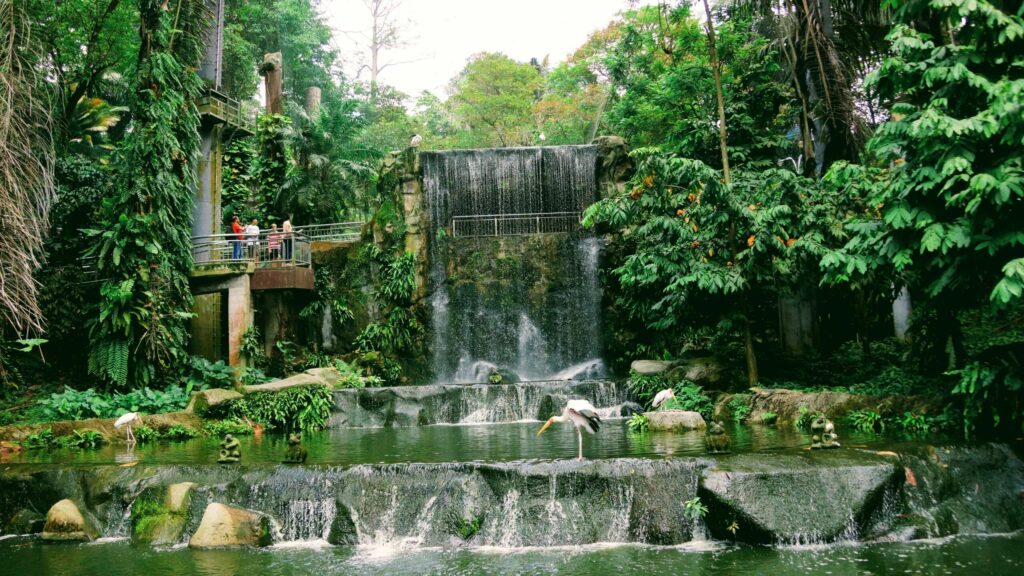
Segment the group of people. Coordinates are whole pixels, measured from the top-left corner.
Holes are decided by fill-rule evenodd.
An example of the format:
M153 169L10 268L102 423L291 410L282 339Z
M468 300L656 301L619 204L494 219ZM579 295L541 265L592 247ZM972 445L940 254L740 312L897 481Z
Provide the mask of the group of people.
M233 215L232 220L232 259L239 260L243 258L243 244L249 258L255 259L259 253L260 247L260 230L257 219L253 218L248 225L242 226L238 215ZM285 218L280 230L276 224L271 224L271 228L267 236L267 252L270 260L290 260L292 256L292 225L289 218Z

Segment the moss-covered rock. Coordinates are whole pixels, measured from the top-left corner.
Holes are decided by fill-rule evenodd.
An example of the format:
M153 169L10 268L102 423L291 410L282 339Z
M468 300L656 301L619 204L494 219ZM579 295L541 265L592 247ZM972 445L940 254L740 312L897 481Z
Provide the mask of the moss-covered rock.
M35 511L27 509L21 509L14 514L4 527L3 534L36 534L43 530L45 523L45 517L41 514Z
M214 388L197 392L192 396L186 411L193 412L199 415L204 415L208 410L242 397L242 394L234 390Z
M132 538L134 542L155 545L171 545L179 543L182 539L187 522L191 495L195 484L191 482L181 482L166 487L154 486L147 489L136 499L132 507Z

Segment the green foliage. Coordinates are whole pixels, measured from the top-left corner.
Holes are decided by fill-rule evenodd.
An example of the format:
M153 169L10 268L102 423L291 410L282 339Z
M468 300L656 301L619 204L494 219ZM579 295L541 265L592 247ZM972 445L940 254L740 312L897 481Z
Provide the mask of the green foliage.
M17 388L21 376L17 360L18 354L26 354L46 343L47 339L18 339L6 342L0 329L0 391L4 387Z
M452 99L456 112L469 126L474 137L479 139L472 143L472 147L513 146L533 143L531 124L533 102L544 81L535 66L517 62L500 53L482 53L471 57L465 68L452 83Z
M53 447L57 445L57 438L54 434L51 428L46 428L38 432L27 435L22 443L25 449L29 450L38 449L44 449Z
M248 394L242 398L231 402L226 411L230 416L246 418L250 421L262 424L268 428L290 431L294 430L313 431L325 428L333 406L333 395L326 386L317 385L288 388L279 392L259 392Z
M923 414L915 414L911 412L906 412L896 420L896 425L901 429L910 432L929 432L932 428L932 422L930 418Z
M637 401L644 406L649 406L655 395L662 390L668 387L664 379L661 374L650 375L646 375L631 371L627 385L630 391Z
M772 425L776 422L778 417L776 413L769 411L762 413L761 419L761 423L765 425Z
M273 380L265 374L259 368L251 366L247 366L243 372L240 380L242 384L247 386L265 383Z
M104 442L103 436L100 432L93 430L75 430L72 434L58 438L58 444L63 447L67 448L88 449L95 449L100 447Z
M684 504L684 512L689 518L696 519L705 517L709 511L706 505L704 505L699 497L695 497L692 499L686 500Z
M941 2L911 0L892 3L896 24L889 36L891 53L868 79L868 87L892 103L893 118L879 128L867 147L881 162L893 166L881 173L868 200L879 212L853 220L849 226L855 235L841 251L821 262L839 282L879 268L889 268L936 301L945 312L971 305L984 293L996 304L1019 302L1024 289L1024 261L1019 256L1024 237L1020 229L1024 176L1020 149L1024 120L1020 112L1020 68L1024 62L1024 18L1019 9L984 0L952 0Z
M805 431L809 431L811 424L817 417L822 415L822 413L815 411L811 411L806 404L801 404L798 409L798 416L794 422L794 427L798 430Z
M228 366L222 361L212 362L200 356L191 356L189 360L190 374L185 378L187 392L208 388L232 388L236 376L235 369Z
M247 327L243 334L239 352L246 358L250 360L255 364L257 368L265 368L269 362L261 342L261 337L257 327L255 325Z
M734 397L728 404L733 420L737 423L743 423L747 418L752 408L748 399L740 397Z
M191 266L191 214L199 147L199 119L195 103L204 87L193 68L203 54L202 32L209 15L203 3L179 2L174 11L165 10L160 0L139 0L141 47L135 72L136 96L131 105L133 127L114 156L121 176L114 194L104 200L94 251L103 282L99 312L90 327L89 372L115 387L144 386L165 380L174 375L186 357L187 325L192 303L187 279Z
M631 433L646 433L649 429L649 419L645 415L637 413L639 414L633 414L627 422L627 426Z
M184 387L172 385L162 390L143 388L126 393L103 393L91 388L81 391L66 387L61 393L53 393L48 397L37 401L43 421L68 420L78 420L90 418L115 418L127 412L140 412L152 414L183 410L187 405L193 389L188 386Z
M22 443L25 448L30 450L60 448L89 449L95 449L101 446L104 442L102 434L94 430L75 430L71 434L63 436L55 436L51 428L47 428L37 433L29 434Z
M161 438L173 441L185 441L196 437L200 434L198 431L190 427L185 426L181 424L174 424L161 433Z
M465 541L472 539L481 529L485 517L482 515L474 515L468 518L463 518L452 511L449 522L452 532L460 538Z
M229 419L209 421L204 423L204 431L208 436L215 437L222 437L229 433L234 436L253 435L253 428L246 422L237 418L231 418Z
M147 444L155 442L159 439L160 436L159 431L146 425L141 425L137 427L133 427L133 433L138 444Z
M341 381L334 386L339 389L350 388L361 388L365 387L364 380L352 366L340 359L336 359L333 366L343 377Z
M953 394L963 397L963 429L966 437L973 437L980 429L987 432L1003 430L1009 430L1015 433L1024 430L1024 412L1021 408L1024 397L1024 377L1019 357L1014 354L1005 354L1005 356L972 361L959 370L951 371L959 380L953 389Z
M885 428L885 423L880 413L874 410L868 409L861 409L848 412L847 419L850 424L856 429L863 432L884 432Z
M702 387L691 382L684 381L677 384L673 387L675 397L669 400L665 405L667 409L674 410L694 411L700 413L705 420L710 421L713 411L714 406L710 397L703 391Z

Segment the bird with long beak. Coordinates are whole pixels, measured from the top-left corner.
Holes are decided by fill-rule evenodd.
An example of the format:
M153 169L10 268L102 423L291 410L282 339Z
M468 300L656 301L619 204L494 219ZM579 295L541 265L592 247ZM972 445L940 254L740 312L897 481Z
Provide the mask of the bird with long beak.
M126 426L126 444L133 445L137 442L132 431L132 424L136 422L140 424L142 423L140 415L135 412L130 412L124 414L117 419L114 424L115 428L119 429Z
M665 404L671 399L675 399L674 391L670 388L661 391L655 396L652 402L652 407L657 408L661 405Z
M555 422L570 422L575 426L578 438L579 451L578 456L579 461L583 461L582 442L582 429L592 434L597 432L600 427L601 419L597 416L596 411L592 404L585 400L569 400L561 416L554 416L548 419L537 433L538 437Z

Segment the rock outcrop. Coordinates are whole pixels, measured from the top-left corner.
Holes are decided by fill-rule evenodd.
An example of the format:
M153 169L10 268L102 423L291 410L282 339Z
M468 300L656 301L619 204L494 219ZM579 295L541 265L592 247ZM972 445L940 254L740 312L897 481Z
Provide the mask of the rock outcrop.
M135 501L132 511L132 538L134 542L156 545L173 545L182 541L187 521L192 492L195 486L194 482L183 482L169 485L165 490L162 486L152 487L143 492Z
M268 517L260 513L232 507L218 503L212 503L207 506L198 528L189 541L189 548L211 548L249 546L266 546L271 543L270 522Z
M47 513L45 523L41 537L45 541L86 541L95 539L98 535L98 531L84 516L76 503L69 499L64 499L53 505Z
M692 411L674 410L663 410L665 411L648 412L644 414L648 419L650 430L655 431L678 431L701 430L706 429L707 425L700 413Z

